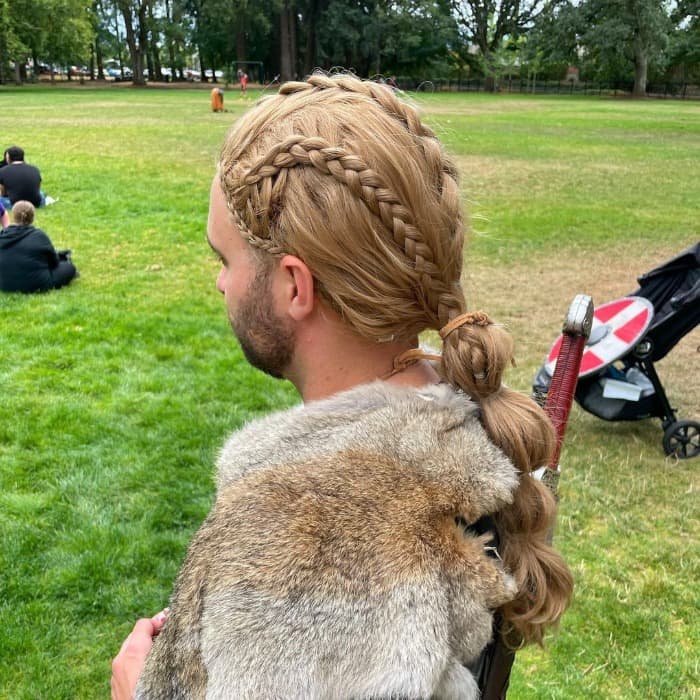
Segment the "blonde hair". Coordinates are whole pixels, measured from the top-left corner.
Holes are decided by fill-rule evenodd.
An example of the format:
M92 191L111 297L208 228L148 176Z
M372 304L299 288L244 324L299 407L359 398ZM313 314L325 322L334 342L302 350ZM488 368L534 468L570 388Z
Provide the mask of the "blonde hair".
M33 223L35 215L35 207L30 201L20 200L14 203L12 210L13 220L17 225L30 225Z
M283 83L277 95L264 98L233 127L222 149L219 172L228 207L240 231L254 248L274 255L295 254L312 270L320 296L361 336L378 341L412 339L425 329L440 329L465 312L466 304L460 283L464 236L456 169L432 131L423 124L416 109L385 86L350 76L313 74L307 81ZM532 400L502 385L501 375L513 356L510 336L499 326L486 321L461 325L445 335L441 366L444 378L479 402L484 426L493 440L525 475L545 463L553 448L554 434L546 415ZM501 610L513 640L542 643L545 628L556 623L568 604L572 588L571 574L560 556L546 542L555 515L555 499L536 479L522 478L513 504L497 515L503 559L520 584L517 598Z

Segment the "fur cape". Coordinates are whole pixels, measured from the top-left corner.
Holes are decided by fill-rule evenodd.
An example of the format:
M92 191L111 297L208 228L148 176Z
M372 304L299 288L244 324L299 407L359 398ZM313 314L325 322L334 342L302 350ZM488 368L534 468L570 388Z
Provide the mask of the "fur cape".
M464 527L510 503L519 480L509 460L489 440L479 422L476 405L446 384L411 390L377 382L249 423L227 441L219 457L216 504L193 540L175 585L169 618L150 653L137 690L137 699L192 698L256 700L426 699L465 700L479 697L475 681L463 664L478 656L492 635L492 611L514 597L515 585L498 560L485 553L486 538Z

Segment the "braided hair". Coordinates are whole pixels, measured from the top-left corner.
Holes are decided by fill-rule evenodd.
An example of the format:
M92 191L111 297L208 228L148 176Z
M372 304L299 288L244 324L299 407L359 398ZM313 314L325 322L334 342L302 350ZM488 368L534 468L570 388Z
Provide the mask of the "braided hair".
M232 129L222 149L219 168L222 189L235 224L251 246L274 257L292 253L304 261L313 274L319 296L361 336L377 341L410 340L426 329L443 330L443 350L439 370L446 381L469 394L480 405L483 425L492 439L525 475L545 463L553 448L554 434L546 415L532 400L504 386L500 377L512 358L511 336L484 315L465 316L466 304L460 282L464 237L457 170L431 129L422 122L417 110L388 87L347 75L312 74L306 81L283 83L278 94L264 98ZM573 583L567 566L546 541L555 514L555 499L533 478L522 478L513 503L497 515L504 562L519 583L519 595L501 611L514 642L542 642L545 629L558 621L570 598Z

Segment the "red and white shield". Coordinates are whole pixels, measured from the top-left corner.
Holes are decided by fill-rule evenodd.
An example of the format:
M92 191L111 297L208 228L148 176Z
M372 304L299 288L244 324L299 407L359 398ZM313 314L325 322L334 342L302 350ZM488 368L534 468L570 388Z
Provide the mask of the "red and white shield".
M626 354L643 337L654 315L653 305L646 298L631 296L606 303L594 309L593 321L590 335L583 353L579 377L596 373ZM560 335L553 345L547 356L545 363L545 370L552 377L564 335Z

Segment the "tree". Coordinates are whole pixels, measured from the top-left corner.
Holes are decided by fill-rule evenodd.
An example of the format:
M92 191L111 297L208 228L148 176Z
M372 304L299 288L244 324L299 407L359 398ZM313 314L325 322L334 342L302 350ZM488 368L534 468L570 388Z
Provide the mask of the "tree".
M0 0L0 18L2 25L0 32L0 79L4 81L9 77L8 71L9 63L14 63L14 80L19 83L27 77L25 67L30 58L36 69L40 61L55 65L69 66L73 63L84 63L88 55L93 32L89 10L89 0L12 0L11 9L7 0Z
M322 67L342 66L364 76L371 75L409 74L423 70L435 59L447 58L450 46L458 42L457 24L451 10L451 3L446 0L332 0L321 14L318 27L318 59Z
M670 26L669 19L662 2L656 0L588 0L581 7L585 29L582 34L582 42L601 63L620 63L633 65L634 77L633 95L643 97L646 93L647 78L650 59L660 58L666 45Z
M131 57L133 77L133 84L138 85L145 85L145 59L148 48L148 21L150 4L152 0L116 0L117 6L123 17L127 43Z
M700 0L680 0L671 14L671 19L675 26L670 38L669 47L669 65L674 74L680 79L700 81Z
M44 0L44 7L41 11L46 13L45 23L47 28L39 54L50 63L66 66L69 70L72 63L82 65L87 62L90 47L94 33L91 11L91 0Z
M27 18L23 11L33 9L27 4L27 8L22 0L14 0L11 13L8 0L0 0L0 21L2 25L0 29L0 82L4 83L10 79L10 63L14 63L14 80L19 84L22 79L20 67L26 63L27 57L31 55L31 46L27 41L31 36L31 22L33 14Z
M622 80L634 77L633 95L645 96L650 62L663 63L670 27L670 22L665 4L660 0L584 0L579 4L566 0L543 15L534 43L544 48L551 59L566 57L573 61L582 63L585 73L599 80Z
M163 32L167 63L171 71L172 78L184 79L186 38L191 34L191 29L185 22L185 4L179 0L164 0L164 7L165 13L163 23Z
M262 61L268 58L272 41L270 34L275 11L273 7L273 0L260 0L253 2L246 0L186 0L185 9L192 22L191 41L199 53L202 72L205 64L213 69L222 67L226 69L235 61L242 63L248 60Z
M496 89L494 76L498 73L497 56L506 38L513 41L529 30L545 7L545 0L456 0L455 9L466 41L477 46L482 57L486 76L486 87L490 90Z

